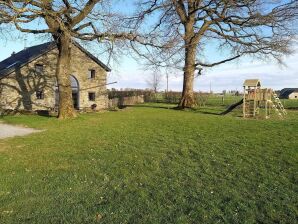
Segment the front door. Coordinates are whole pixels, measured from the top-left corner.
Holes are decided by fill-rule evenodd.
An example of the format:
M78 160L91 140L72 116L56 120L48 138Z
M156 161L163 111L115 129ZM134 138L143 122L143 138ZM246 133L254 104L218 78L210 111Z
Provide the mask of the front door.
M75 109L79 109L78 98L78 93L73 91L72 94L73 105Z

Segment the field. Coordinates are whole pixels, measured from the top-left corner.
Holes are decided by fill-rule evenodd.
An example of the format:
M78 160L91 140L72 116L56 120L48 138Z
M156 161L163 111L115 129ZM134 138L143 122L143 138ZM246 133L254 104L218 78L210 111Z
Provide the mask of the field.
M289 116L283 121L274 117L268 120L241 119L239 110L226 116L215 115L224 108L207 106L196 110L182 111L174 110L167 104L145 104L113 112L82 114L75 120L59 121L52 117L30 116L5 116L0 120L13 124L19 124L45 130L28 136L0 140L0 223L161 223L297 223L298 188L297 184L298 162L298 110L289 110Z
M227 106L234 103L242 99L242 96L236 96L228 95L224 97L224 101L222 101L222 97L217 95L211 95L206 101L206 106ZM298 98L297 100L281 99L282 104L283 104L286 109L298 109Z
M204 107L225 107L232 104L237 102L242 99L242 96L236 96L231 94L227 94L223 97L222 95L214 94L210 94L206 93L200 94L197 93L197 104L200 105ZM283 104L286 109L297 109L298 111L298 100L281 99L282 104ZM167 98L166 100L163 93L159 93L152 96L151 97L148 101L149 102L156 102L163 103L167 102ZM180 98L181 93L177 92L176 91L173 97L174 99L174 103L178 103ZM201 96L201 98L199 97L198 96Z

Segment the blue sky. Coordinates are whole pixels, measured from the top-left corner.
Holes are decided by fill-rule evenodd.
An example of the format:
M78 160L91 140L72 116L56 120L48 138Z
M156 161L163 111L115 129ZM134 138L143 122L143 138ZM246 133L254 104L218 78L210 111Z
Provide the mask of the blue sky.
M284 58L285 66L278 65L275 61L265 62L258 60L253 61L249 58L243 58L237 61L222 65L215 68L203 71L203 75L197 78L195 84L195 90L209 91L211 83L212 90L216 92L220 92L223 90L241 90L243 81L248 78L261 78L262 86L277 89L288 87L298 87L298 47L296 47L296 53L288 57ZM122 56L120 64L112 64L112 71L109 75L109 81L117 81L118 83L109 87L120 88L147 88L148 86L146 80L150 78L151 71L145 70L142 65L134 60L129 56ZM1 40L0 45L0 61L10 56L13 51L18 52L24 48L24 36L15 33L15 35L11 37L11 40ZM169 89L178 91L182 89L182 72L178 72L169 74ZM38 38L34 36L27 36L26 44L28 47L46 41L48 38ZM166 79L163 75L163 84L161 89L166 89ZM101 60L105 62L105 58L100 58Z
M251 58L244 58L236 62L225 64L212 69L203 70L203 75L196 78L194 89L198 91L209 91L211 84L211 89L216 92L220 92L223 90L241 90L243 81L250 78L256 78L260 79L263 86L268 88L272 88L277 90L288 87L298 87L298 53L284 59L286 64L284 66L278 65L275 61L265 62L258 60L253 61ZM110 76L110 80L115 80L119 82L113 87L120 88L128 87L133 88L144 88L148 87L146 80L150 77L151 71L145 71L135 62L131 60L124 60L120 66L116 67L116 71L113 71ZM178 72L174 74L170 74L169 81L169 88L173 90L182 90L182 72ZM164 75L162 89L166 89L166 79Z
M263 86L268 88L281 89L287 87L298 87L298 43L295 49L296 49L296 53L288 57L284 58L285 66L280 66L273 60L265 62L258 60L253 61L251 58L243 58L237 61L221 65L212 69L203 70L203 75L197 78L195 82L194 89L198 91L209 91L211 84L211 89L216 92L220 92L223 90L241 90L243 81L249 78L256 78L260 79ZM109 75L109 82L116 81L118 83L108 87L121 88L147 88L148 86L146 80L148 80L152 71L149 71L133 59L128 55L123 55L120 60L120 64L111 64L112 71ZM25 36L17 32L13 32L0 39L0 61L10 56L13 51L17 52L23 49ZM180 91L182 90L182 70L169 74L169 89ZM41 37L38 35L26 35L26 43L27 47L35 45L49 40L48 37ZM215 51L211 45L211 49L208 49L208 53L210 61L218 61L220 54ZM123 10L129 11L132 6L126 5L134 2L124 0L117 6L124 12ZM166 79L164 74L161 89L166 89ZM106 63L105 58L99 56L99 59ZM98 52L94 51L95 55L98 56Z

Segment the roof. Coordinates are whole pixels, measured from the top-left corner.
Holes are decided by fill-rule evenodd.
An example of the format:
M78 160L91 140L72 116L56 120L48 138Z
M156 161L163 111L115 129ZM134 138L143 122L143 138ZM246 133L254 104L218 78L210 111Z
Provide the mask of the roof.
M30 62L34 60L53 49L57 47L56 46L55 42L51 41L52 42L49 42L27 48L17 53L13 53L10 57L0 62L0 78L1 78L9 74L19 67L22 67ZM77 47L89 57L108 72L112 71L111 70L110 68L93 55L80 45L76 42L73 43Z
M3 76L7 75L14 71L17 67L21 67L26 64L42 55L55 48L55 46L54 42L48 42L46 43L30 47L23 50L17 53L13 53L10 57L0 62L0 78Z
M294 92L298 92L298 88L285 88L281 90L279 96L281 98L288 98L290 94Z
M248 79L244 81L243 86L248 87L257 87L261 86L260 80L258 79Z

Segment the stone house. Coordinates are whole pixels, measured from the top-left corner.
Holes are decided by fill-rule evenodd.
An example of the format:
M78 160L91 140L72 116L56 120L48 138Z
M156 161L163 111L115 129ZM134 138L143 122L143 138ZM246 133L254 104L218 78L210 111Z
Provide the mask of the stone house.
M55 75L58 51L54 41L27 48L17 53L13 53L10 57L0 62L0 105L2 109L11 110L24 110L28 111L47 110L53 110L57 109L59 97L57 83ZM77 43L75 41L72 47L71 74L70 78L72 87L73 104L76 109L85 110L92 108L98 110L107 108L108 104L108 100L106 90L106 85L107 73L112 70Z
M298 99L298 88L285 88L281 90L279 96L279 98L284 99Z

